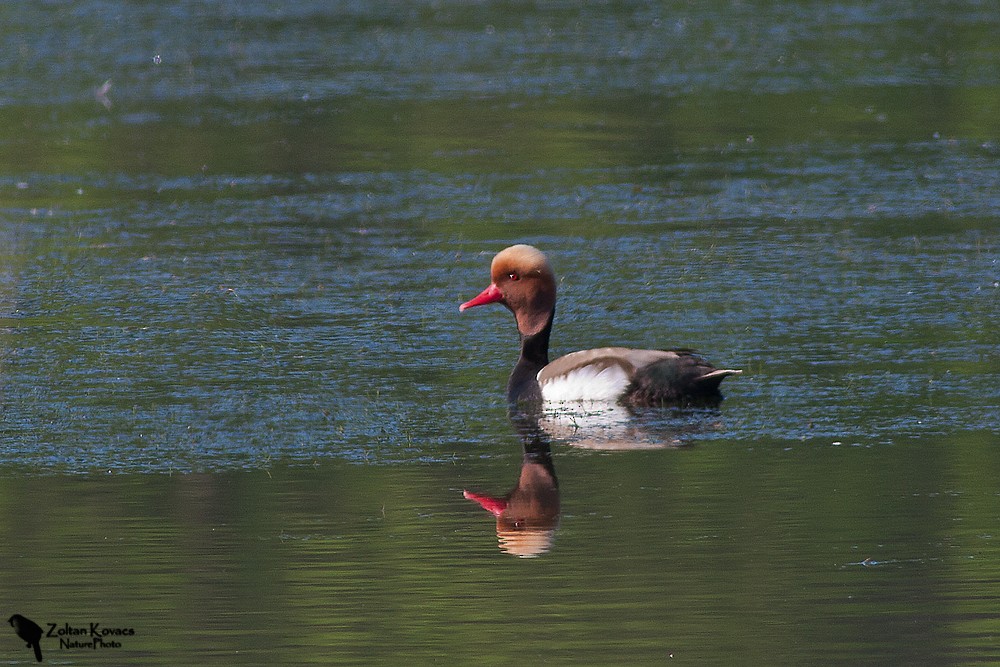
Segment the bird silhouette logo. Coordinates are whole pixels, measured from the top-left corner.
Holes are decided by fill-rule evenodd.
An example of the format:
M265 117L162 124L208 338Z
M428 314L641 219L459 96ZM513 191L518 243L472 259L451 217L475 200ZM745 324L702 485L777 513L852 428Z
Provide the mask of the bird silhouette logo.
M8 620L9 624L13 627L17 635L26 642L26 647L33 648L35 657L38 662L42 662L42 655L39 643L43 633L42 629L39 625L27 618L19 614L14 614Z

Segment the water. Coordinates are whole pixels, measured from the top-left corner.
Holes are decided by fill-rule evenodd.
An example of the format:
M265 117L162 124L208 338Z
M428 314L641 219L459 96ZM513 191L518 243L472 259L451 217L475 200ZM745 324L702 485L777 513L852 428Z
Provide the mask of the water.
M270 3L123 5L88 2L0 8L4 88L0 96L0 525L0 614L20 613L42 624L134 629L99 657L113 664L438 663L958 663L996 660L997 501L1000 297L997 4L745 3L529 7L514 3ZM458 314L457 305L485 288L491 255L513 242L530 242L548 252L561 283L553 352L604 345L696 347L721 366L743 368L717 411L549 415L542 433L526 434L508 418L503 392L518 344L511 317L500 307ZM465 490L522 506L531 529L512 537L503 522L462 496ZM91 652L45 637L45 659L82 663ZM6 661L33 660L11 630L0 637Z

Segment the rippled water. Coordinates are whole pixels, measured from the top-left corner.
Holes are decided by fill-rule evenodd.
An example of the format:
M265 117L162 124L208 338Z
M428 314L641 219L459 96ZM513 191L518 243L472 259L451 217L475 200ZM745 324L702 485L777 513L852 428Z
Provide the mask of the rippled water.
M663 663L977 662L995 660L997 406L1000 401L1000 235L997 8L994 3L901 4L743 3L531 7L517 3L171 3L166 6L86 2L1 8L0 177L0 448L3 610L47 623L134 625L136 636L100 658L124 663L429 662ZM718 410L550 413L537 433L510 421L502 394L518 345L511 315L499 307L458 314L457 305L485 288L491 255L512 242L531 242L548 252L561 283L553 352L605 345L697 348L720 366L742 368ZM44 638L46 659L84 660L87 653ZM12 632L0 634L0 655L32 660ZM509 502L498 518L463 496L463 491Z

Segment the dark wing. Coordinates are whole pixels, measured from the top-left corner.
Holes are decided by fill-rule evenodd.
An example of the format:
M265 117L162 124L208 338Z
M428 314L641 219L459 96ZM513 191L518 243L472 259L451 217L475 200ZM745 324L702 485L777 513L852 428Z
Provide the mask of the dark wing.
M637 369L623 399L625 403L636 406L661 406L668 405L691 406L713 406L723 399L718 387L722 380L731 375L740 374L739 370L718 369L698 354L685 350L670 351L672 355Z

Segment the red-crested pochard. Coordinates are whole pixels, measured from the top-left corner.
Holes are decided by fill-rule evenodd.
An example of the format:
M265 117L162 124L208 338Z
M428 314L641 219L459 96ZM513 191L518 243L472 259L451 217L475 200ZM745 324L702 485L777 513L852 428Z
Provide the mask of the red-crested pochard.
M721 399L719 385L726 377L743 371L717 369L700 356L688 350L658 350L606 347L570 353L549 363L548 348L556 301L556 280L549 261L542 252L530 245L519 244L504 249L494 257L491 266L491 284L477 296L461 305L460 311L476 306L499 302L514 313L521 341L520 357L509 378L507 392L509 401L604 401L636 406L684 405L713 403Z

